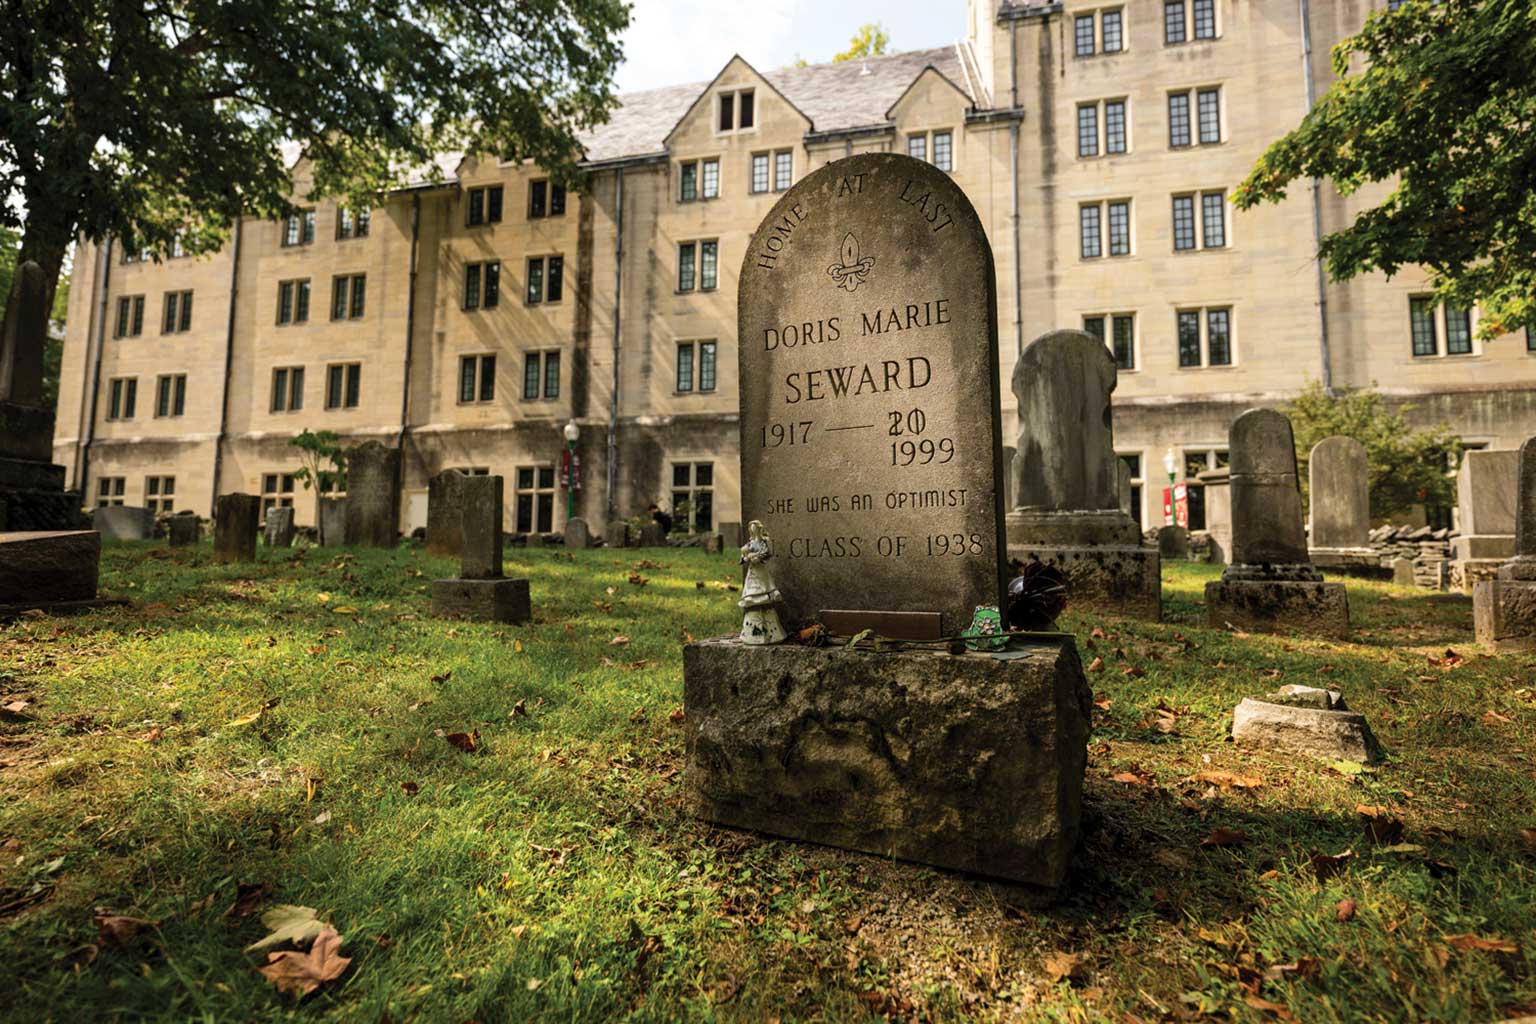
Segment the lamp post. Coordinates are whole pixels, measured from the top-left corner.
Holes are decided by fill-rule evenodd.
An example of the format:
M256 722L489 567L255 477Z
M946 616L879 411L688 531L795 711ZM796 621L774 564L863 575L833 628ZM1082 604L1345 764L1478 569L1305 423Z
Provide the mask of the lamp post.
M1168 480L1168 499L1165 506L1165 525L1171 525L1175 518L1175 504L1174 487L1177 458L1174 448L1170 445L1165 452L1163 459L1163 464Z
M566 460L566 485L568 498L567 507L567 522L574 517L574 494L577 484L577 464L576 447L580 434L579 428L576 422L572 419L563 427L563 435L567 445Z

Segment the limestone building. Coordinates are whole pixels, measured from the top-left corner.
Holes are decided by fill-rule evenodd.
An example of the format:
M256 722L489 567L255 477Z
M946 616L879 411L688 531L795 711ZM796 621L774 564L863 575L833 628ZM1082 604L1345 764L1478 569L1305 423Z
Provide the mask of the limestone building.
M318 203L283 224L246 219L218 255L151 261L108 244L76 252L54 453L91 504L122 503L210 512L215 494L247 490L313 521L314 495L295 485L293 435L306 428L404 446L402 529L424 524L427 479L445 467L492 471L508 478L508 530L560 530L571 497L562 485L563 428L576 422L581 472L573 508L595 524L661 502L697 529L744 518L737 477L736 278L750 234L783 188L826 161L869 150L905 151L949 171L973 199L995 248L1003 381L1026 341L1053 328L1078 325L1103 336L1122 368L1115 397L1115 444L1133 470L1135 512L1144 524L1159 522L1166 453L1181 480L1223 463L1230 424L1247 407L1282 402L1314 378L1338 387L1372 385L1415 404L1417 420L1450 422L1470 444L1509 448L1536 432L1536 348L1526 334L1485 344L1472 337L1478 312L1433 308L1420 273L1326 284L1313 257L1317 234L1345 225L1364 201L1298 185L1284 204L1237 214L1228 197L1265 147L1291 127L1329 84L1328 49L1390 0L1121 0L1117 2L953 1L961 42L882 58L764 72L735 57L711 81L627 95L610 123L584 139L585 187L566 193L533 165L453 154L369 211ZM1005 382L1005 433L1015 419Z

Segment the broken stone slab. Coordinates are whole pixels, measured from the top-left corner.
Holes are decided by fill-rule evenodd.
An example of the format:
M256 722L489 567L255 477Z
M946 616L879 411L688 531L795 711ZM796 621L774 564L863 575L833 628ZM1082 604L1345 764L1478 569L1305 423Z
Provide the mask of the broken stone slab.
M1006 656L905 651L884 654L793 645L751 646L732 636L690 644L684 647L684 696L687 757L686 798L693 813L709 821L1051 889L1062 884L1079 832L1091 697L1073 640L1045 642L1006 652Z
M1297 707L1309 707L1324 710L1349 710L1340 691L1294 684L1287 684L1274 693L1267 694L1262 698L1264 702Z
M431 585L431 613L437 617L454 617L470 620L523 624L531 618L529 580L525 578L504 578L474 579L453 578L433 581Z
M54 602L91 600L97 597L101 536L97 531L0 532L0 605L25 604L35 607Z
M1381 759L1381 750L1364 716L1359 712L1284 705L1246 697L1234 711L1232 738L1237 745L1306 755L1333 760L1339 759L1368 764Z
M166 519L167 538L171 546L176 547L194 546L200 541L202 529L200 519L195 514L179 514Z
M1122 545L1077 546L1015 546L1010 543L1008 549L1009 558L1021 567L1037 562L1056 567L1067 577L1069 607L1090 608L1151 621L1161 620L1161 559L1157 547Z
M1247 631L1279 633L1292 632L1345 639L1350 635L1349 614L1346 589L1341 583L1283 580L1224 579L1207 583L1204 594L1206 621L1211 628L1222 628L1226 623Z
M264 524L264 541L267 547L284 548L291 547L296 533L295 520L295 510L290 506L274 506L267 509Z
M666 533L660 524L655 522L644 523L640 529L638 547L660 547L667 546L667 537Z
M154 515L148 508L128 506L106 506L95 509L92 513L92 525L104 540L123 541L138 541L150 539L153 535Z

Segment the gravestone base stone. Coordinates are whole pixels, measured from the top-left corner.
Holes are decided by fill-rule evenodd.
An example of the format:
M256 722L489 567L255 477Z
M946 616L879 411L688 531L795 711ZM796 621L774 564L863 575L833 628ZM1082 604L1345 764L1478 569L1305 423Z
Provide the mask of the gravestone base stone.
M1517 556L1500 567L1496 578L1478 582L1473 591L1475 636L1480 645L1492 652L1536 652L1536 556Z
M645 524L640 528L638 546L643 548L648 547L662 547L667 545L666 534L660 524L652 522Z
M147 540L153 536L154 514L147 508L127 506L107 506L95 509L92 514L92 525L104 540L127 541Z
M1509 556L1502 558L1482 558L1459 560L1453 564L1453 573L1459 581L1462 592L1468 595L1474 595L1477 584L1495 579L1500 568ZM1510 556L1514 555L1511 549Z
M0 612L10 609L17 611L63 603L87 602L96 599L102 536L94 531L0 532Z
M291 547L296 532L294 508L288 507L274 507L267 510L264 526L264 541L267 547L286 548Z
M739 549L744 543L744 534L741 522L720 522L718 528L723 544L726 549L734 551Z
M730 637L685 645L686 798L693 813L713 822L1052 889L1062 884L1079 832L1091 696L1072 640L1027 645L1000 655L905 651L873 657L866 652L790 645L757 648Z
M1036 561L1059 568L1068 578L1068 606L1097 609L1109 613L1159 621L1161 617L1161 558L1157 548L1140 544L1141 531L1129 516L1117 510L1085 511L1048 511L1019 508L1006 516L1007 556L1025 566Z
M1345 549L1311 548L1308 553L1313 565L1331 574L1364 579L1389 579L1393 572L1392 567L1383 565L1381 554L1369 548Z
M179 514L168 518L166 522L167 536L169 543L172 547L194 546L199 542L201 535L201 523L197 516L192 514Z
M1293 703L1273 703L1268 700L1245 698L1234 711L1232 734L1234 743L1241 746L1303 754L1319 758L1348 760L1367 765L1381 759L1381 750L1364 716L1341 706L1311 707Z
M1343 584L1323 582L1319 572L1307 565L1265 567L1230 566L1221 579L1205 586L1205 615L1207 626L1218 629L1228 624L1239 629L1257 632L1282 633L1292 631L1342 639L1348 638L1350 630L1346 588Z
M323 546L344 546L347 542L346 528L347 520L347 501L345 497L334 498L320 497L317 502L317 528L319 544Z
M438 617L520 624L527 622L531 616L529 580L521 578L471 579L454 578L433 581L431 588L432 615Z
M630 546L630 536L629 525L622 521L615 521L607 524L604 533L604 546L612 548L625 548Z
M260 511L260 497L251 494L233 493L219 496L215 504L214 560L222 563L248 561L255 561Z

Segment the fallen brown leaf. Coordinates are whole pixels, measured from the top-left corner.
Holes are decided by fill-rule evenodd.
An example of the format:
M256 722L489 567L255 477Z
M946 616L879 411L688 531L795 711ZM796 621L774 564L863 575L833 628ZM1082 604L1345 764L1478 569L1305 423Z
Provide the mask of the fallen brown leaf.
M685 721L686 715L684 708L680 706L669 713L669 721L674 724L681 724Z
M1207 783L1217 786L1224 791L1235 788L1240 789L1258 788L1266 785L1261 778L1254 776L1247 776L1219 770L1204 770L1190 777L1189 781Z
M1285 1006L1266 1000L1259 996L1250 994L1245 997L1245 1003L1252 1008L1273 1014L1280 1019L1286 1021L1296 1021L1297 1019Z
M1043 967L1052 982L1083 980L1086 976L1086 960L1082 955L1075 953L1054 953L1046 957Z
M1481 720L1485 724L1508 724L1512 723L1513 719L1490 709L1484 713Z
M1123 772L1115 774L1111 777L1112 781L1132 785L1146 785L1150 784L1150 777L1129 772Z
M1127 664L1122 666L1122 675L1129 677L1139 678L1145 676L1145 669L1137 666Z
M268 954L268 964L256 969L282 992L301 998L317 989L320 985L338 978L352 962L350 958L339 956L343 938L328 924L315 938L308 952L282 951Z
M156 927L156 922L129 916L105 914L98 914L93 917L99 929L99 941L104 945L123 945L133 941Z
M1520 832L1522 843L1528 853L1536 853L1536 828L1522 828Z
M610 640L609 645L612 646L620 646L628 644L630 641L630 637L623 635L616 635Z
M1224 827L1217 827L1206 838L1201 841L1201 846L1224 847L1243 845L1248 842L1248 837L1243 830Z
M525 699L519 699L513 706L510 716L514 718L522 716L526 717L528 713L526 708Z
M1336 920L1340 922L1347 922L1351 920L1356 916L1357 904L1355 900L1346 898L1338 902L1335 907L1336 913Z
M478 746L478 731L447 733L443 729L438 729L434 733L456 748L466 753L474 753Z
M1095 657L1086 668L1086 672L1101 672L1104 668L1104 660L1100 657Z
M1355 856L1354 851L1350 849L1336 855L1327 855L1315 850L1309 855L1309 863L1320 881L1324 881L1342 871Z
M252 916L272 891L271 885L263 882L255 883L243 883L237 883L237 893L235 902L222 916L241 919Z
M1113 700L1109 698L1101 698L1093 700L1094 706L1100 710L1107 711L1113 706Z
M1469 933L1444 936L1446 942L1454 948L1464 952L1474 950L1488 952L1518 953L1518 945L1497 935L1485 938Z
M401 783L401 788L405 796L410 797L415 797L419 792L420 788L419 784L411 781L405 781Z

